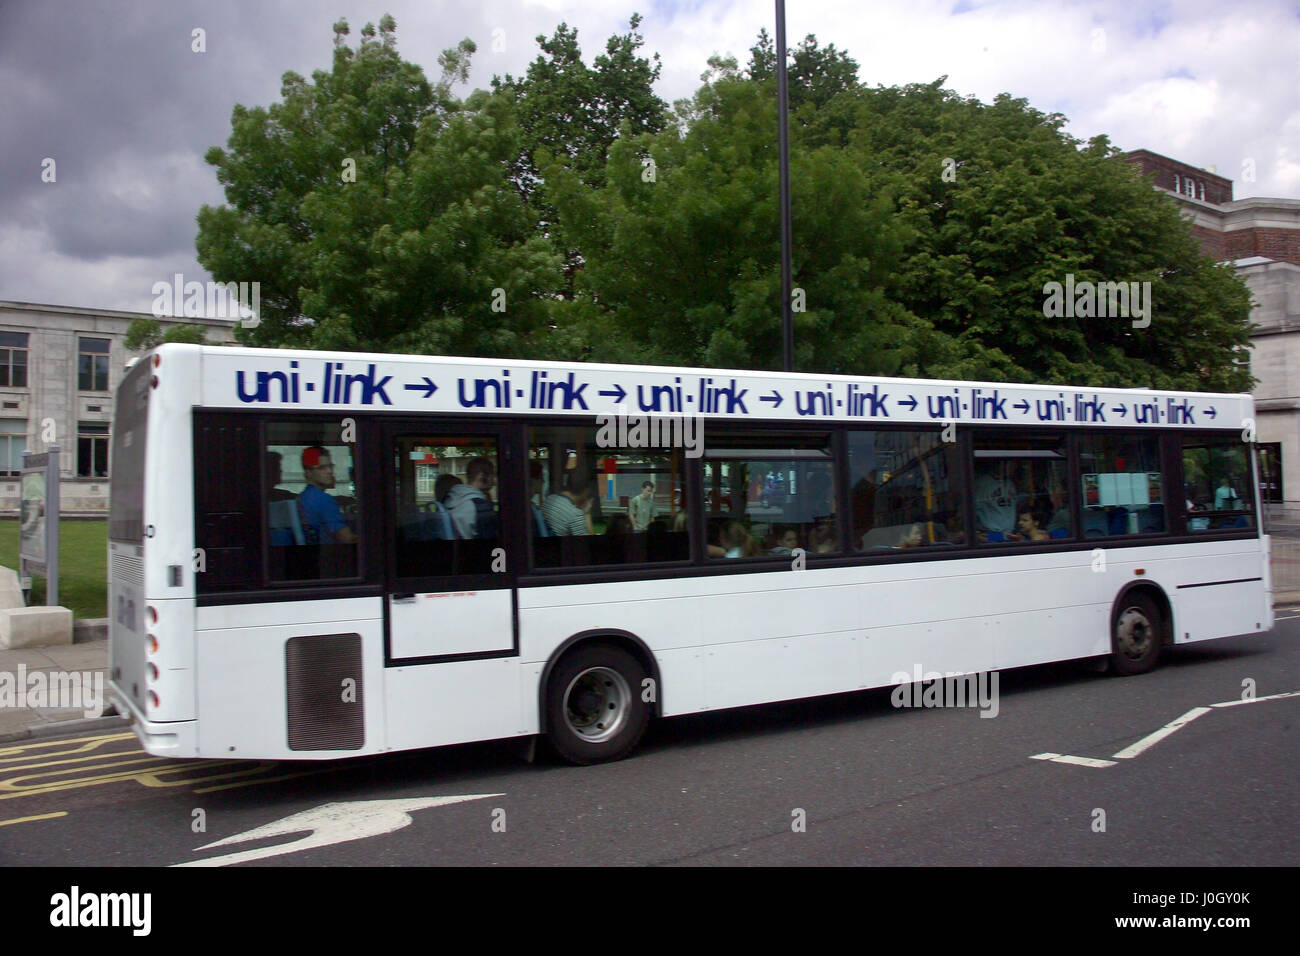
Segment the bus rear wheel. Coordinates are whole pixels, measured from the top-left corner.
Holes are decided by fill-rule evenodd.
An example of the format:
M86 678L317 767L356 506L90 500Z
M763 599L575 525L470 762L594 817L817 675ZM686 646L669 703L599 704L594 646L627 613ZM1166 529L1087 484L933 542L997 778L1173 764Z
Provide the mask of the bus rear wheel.
M546 694L547 735L552 748L564 759L574 764L585 765L617 760L631 752L646 731L650 716L650 705L642 700L643 683L647 675L642 665L628 652L610 645L591 645L574 650L561 659L550 675Z
M1110 660L1113 673L1123 676L1130 676L1148 672L1154 668L1159 657L1163 637L1164 623L1160 610L1149 596L1142 594L1134 594L1123 599L1117 607L1112 630L1112 652Z

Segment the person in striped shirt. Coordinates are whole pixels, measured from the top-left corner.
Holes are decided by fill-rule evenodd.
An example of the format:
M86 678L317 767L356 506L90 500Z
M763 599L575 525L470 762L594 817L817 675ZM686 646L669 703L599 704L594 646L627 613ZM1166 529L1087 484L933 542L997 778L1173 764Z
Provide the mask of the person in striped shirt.
M568 487L559 493L548 496L542 506L543 517L553 536L577 536L594 534L590 515L591 493L591 480L575 470L568 478Z

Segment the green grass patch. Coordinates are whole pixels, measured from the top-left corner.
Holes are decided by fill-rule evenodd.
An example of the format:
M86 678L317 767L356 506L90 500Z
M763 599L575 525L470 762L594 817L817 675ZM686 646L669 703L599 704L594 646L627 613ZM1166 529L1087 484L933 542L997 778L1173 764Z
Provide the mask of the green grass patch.
M75 619L107 617L107 520L61 520L59 531L59 603L73 611ZM3 519L0 523L0 564L18 570L18 539L19 521ZM33 574L32 604L44 604L46 591L46 580Z

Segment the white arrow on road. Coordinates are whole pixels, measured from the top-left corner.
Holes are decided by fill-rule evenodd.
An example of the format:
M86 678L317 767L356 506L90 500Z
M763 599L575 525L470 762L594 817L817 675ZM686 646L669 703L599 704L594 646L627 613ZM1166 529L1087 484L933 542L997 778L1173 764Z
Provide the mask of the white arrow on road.
M306 836L293 842L174 865L208 867L223 866L295 852L390 833L406 827L412 822L410 812L427 808L505 795L497 793L420 798L331 803L292 815L283 819L197 848L195 852L265 838L309 831Z

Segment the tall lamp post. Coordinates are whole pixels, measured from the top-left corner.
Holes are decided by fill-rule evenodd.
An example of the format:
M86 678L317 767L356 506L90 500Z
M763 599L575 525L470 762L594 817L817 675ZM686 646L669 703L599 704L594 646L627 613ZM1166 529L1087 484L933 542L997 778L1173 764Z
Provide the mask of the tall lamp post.
M789 372L793 369L792 264L791 195L789 173L788 100L784 0L776 0L776 48L777 58L779 185L781 247L783 370Z

